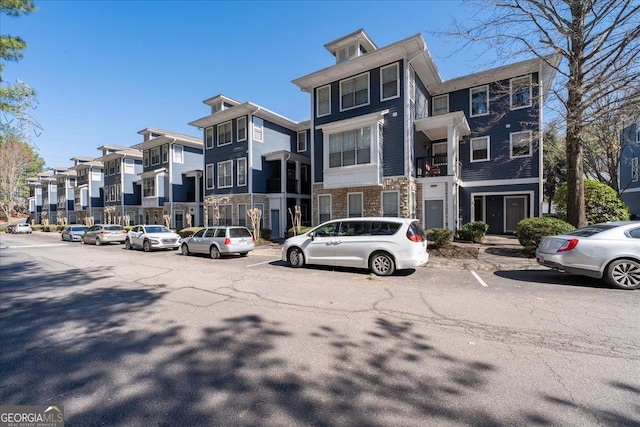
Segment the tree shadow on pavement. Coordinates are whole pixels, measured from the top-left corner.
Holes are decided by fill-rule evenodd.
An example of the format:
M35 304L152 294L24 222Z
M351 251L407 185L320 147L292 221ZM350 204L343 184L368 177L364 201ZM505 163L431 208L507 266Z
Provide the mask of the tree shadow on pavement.
M434 425L443 424L494 426L510 424L491 411L491 406L476 404L479 396L495 385L492 377L498 373L497 366L475 358L455 356L440 349L422 323L377 317L357 335L329 325L298 327L246 312L235 316L218 316L215 305L206 308L211 314L204 324L190 325L188 320L157 322L170 303L162 300L168 291L134 286L101 285L101 279L112 275L109 269L99 268L39 275L33 264L21 268L2 268L1 371L1 403L6 404L41 404L64 405L67 426L238 426L291 425L332 426ZM530 411L516 417L536 426L558 424L549 416ZM583 407L583 411L614 420L616 414ZM566 403L559 397L550 403L561 410ZM184 304L185 310L199 309ZM630 383L624 392L635 388ZM28 286L20 287L28 279Z

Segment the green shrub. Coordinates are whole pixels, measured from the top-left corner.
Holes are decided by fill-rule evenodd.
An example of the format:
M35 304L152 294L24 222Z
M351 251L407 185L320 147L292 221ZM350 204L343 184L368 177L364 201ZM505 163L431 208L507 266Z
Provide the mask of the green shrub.
M300 228L300 232L297 234L299 235L303 234L312 229L312 227L301 226ZM287 230L287 237L291 237L295 235L293 226Z
M570 224L556 218L549 217L535 218L526 218L518 222L516 234L519 241L527 253L534 254L535 250L544 236L563 234L574 230L575 228Z
M476 221L465 224L459 229L457 230L456 235L457 238L464 241L471 241L477 243L482 243L483 240L489 227L488 224L481 221Z
M450 245L453 241L454 234L452 230L441 228L433 228L425 230L425 232L428 241L432 242L435 247L438 248Z
M32 228L33 231L43 231L43 226L40 224L36 224L38 225L33 225Z
M191 236L204 227L187 227L189 228L184 228L179 231L178 232L178 233L183 239Z
M625 204L620 198L617 192L607 185L595 180L584 180L584 187L587 224L592 224L609 221L624 220L630 220L630 215L629 210ZM563 183L556 191L553 201L559 218L566 219L567 209L567 183Z

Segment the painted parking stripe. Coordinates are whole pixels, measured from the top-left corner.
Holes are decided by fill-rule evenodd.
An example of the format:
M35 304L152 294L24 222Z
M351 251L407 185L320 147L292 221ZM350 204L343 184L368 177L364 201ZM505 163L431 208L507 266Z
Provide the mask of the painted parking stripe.
M273 259L275 260L271 260L262 262L249 265L245 266L248 268L261 265L270 263L275 262L281 260L279 259Z
M21 245L3 246L3 248L13 249L26 248L50 247L64 246L68 246L67 245L63 243L59 243L57 244L50 244L30 245Z
M484 281L475 271L471 270L470 270L472 274L480 284L484 287L488 287L488 286Z

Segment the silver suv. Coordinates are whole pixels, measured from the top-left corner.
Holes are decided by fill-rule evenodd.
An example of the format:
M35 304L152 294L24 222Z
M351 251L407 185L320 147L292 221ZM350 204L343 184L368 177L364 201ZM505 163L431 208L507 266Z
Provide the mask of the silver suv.
M166 227L162 225L136 225L128 232L125 242L125 247L128 249L141 248L146 252L156 249L170 249L177 250L180 246L180 235L171 231Z
M428 262L429 256L426 250L427 243L426 237L417 220L398 218L352 218L329 221L301 235L286 239L282 249L282 260L294 267L300 267L306 264L312 264L364 268L371 270L374 274L383 276L392 274L396 270L417 267Z
M228 254L237 253L243 256L247 256L249 252L253 250L255 246L253 237L251 233L246 227L236 226L205 227L198 231L193 235L184 239L181 247L182 255L188 255L192 253L198 253L209 254L211 258L215 259L219 258L222 254Z

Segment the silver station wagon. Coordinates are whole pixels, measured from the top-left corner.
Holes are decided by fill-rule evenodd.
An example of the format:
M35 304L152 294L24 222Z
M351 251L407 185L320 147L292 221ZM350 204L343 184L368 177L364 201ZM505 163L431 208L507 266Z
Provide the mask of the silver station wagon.
M426 248L427 244L426 237L417 220L385 217L381 218L354 218L334 220L325 223L301 235L286 239L282 249L282 260L294 267L300 267L305 264L311 264L348 267L367 268L377 275L392 275L394 271L416 267L427 263L429 258Z
M254 239L251 233L246 227L236 226L216 226L203 228L195 233L195 234L184 239L181 247L182 255L189 255L193 253L209 254L211 258L216 259L223 255L238 253L242 256L247 256L249 252L253 250L255 246Z

